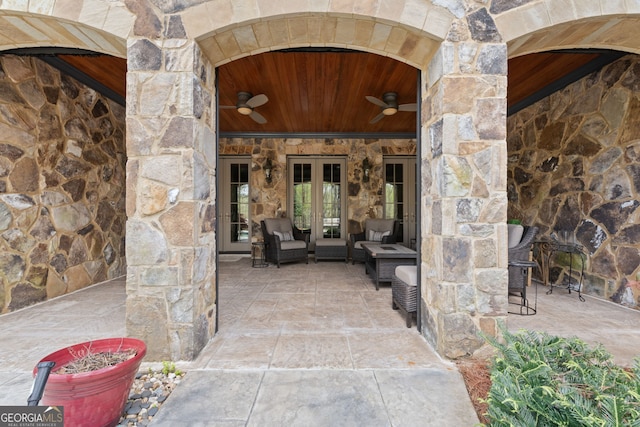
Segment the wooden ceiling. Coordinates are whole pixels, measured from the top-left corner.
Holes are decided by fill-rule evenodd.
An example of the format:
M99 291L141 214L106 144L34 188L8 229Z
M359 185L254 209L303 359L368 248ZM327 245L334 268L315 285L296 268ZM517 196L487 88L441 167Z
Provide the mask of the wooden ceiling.
M71 66L96 80L125 99L126 97L126 74L127 68L126 59L105 55L101 55L94 57L89 57L78 55L63 54L58 56L58 58Z
M270 99L268 103L255 109L267 119L266 124L259 124L247 116L243 116L233 109L221 109L219 115L220 130L226 132L320 133L329 131L339 133L371 133L386 132L391 133L416 132L416 114L412 112L398 112L373 124L368 123L381 112L381 108L366 100L364 96L371 96L381 99L386 92L396 92L398 104L417 103L417 92L418 70L408 65L387 57L359 52L274 52L247 57L221 66L218 70L219 105L235 105L238 91L247 91L255 95L263 93Z
M368 123L382 110L364 98L368 95L381 99L385 92L398 92L398 104L417 102L418 69L390 58L368 53L348 51L277 51L243 58L218 67L219 105L236 105L238 91L246 91L256 95L264 93L270 101L255 109L268 120L266 124L258 124L249 117L241 115L234 109L219 110L219 127L222 135L257 134L341 134L358 133L375 135L392 134L414 135L416 131L416 114L411 112L399 112L374 124ZM510 114L622 56L621 52L577 51L573 52L550 52L527 55L509 60L508 89L508 104ZM87 81L93 80L126 99L126 63L124 59L101 55L96 56L57 55Z
M545 52L521 56L510 59L508 63L508 103L509 115L543 98L592 72L597 70L626 54L618 51L588 50L576 50L574 51Z

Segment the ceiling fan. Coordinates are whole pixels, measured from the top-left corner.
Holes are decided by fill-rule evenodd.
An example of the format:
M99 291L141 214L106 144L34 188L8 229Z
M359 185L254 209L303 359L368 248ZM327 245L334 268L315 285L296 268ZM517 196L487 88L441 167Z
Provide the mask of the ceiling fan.
M398 105L397 100L397 92L388 92L383 95L382 100L371 96L364 97L370 102L380 107L383 110L368 123L374 124L386 116L394 115L399 111L417 111L417 104L415 103L404 104Z
M248 92L241 91L237 93L238 100L235 106L220 106L219 109L236 109L238 113L248 116L258 123L263 124L268 121L259 113L253 109L260 106L268 102L267 95L261 94L254 96Z

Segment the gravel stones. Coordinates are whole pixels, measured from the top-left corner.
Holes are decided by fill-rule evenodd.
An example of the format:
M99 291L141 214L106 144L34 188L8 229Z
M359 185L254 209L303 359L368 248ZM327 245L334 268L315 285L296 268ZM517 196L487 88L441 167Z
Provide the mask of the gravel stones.
M139 427L149 425L153 417L175 388L181 381L184 373L177 374L172 372L166 374L159 370L154 370L150 368L148 371L142 371L137 374L133 384L118 427Z

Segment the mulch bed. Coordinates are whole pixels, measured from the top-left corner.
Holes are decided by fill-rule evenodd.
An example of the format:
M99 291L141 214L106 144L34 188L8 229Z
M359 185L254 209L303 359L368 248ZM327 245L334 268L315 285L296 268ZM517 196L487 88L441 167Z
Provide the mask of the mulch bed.
M482 401L487 398L491 385L490 372L490 361L479 359L463 359L456 362L459 371L463 378L469 395L480 422L488 425L488 421L485 416L488 409L488 405Z

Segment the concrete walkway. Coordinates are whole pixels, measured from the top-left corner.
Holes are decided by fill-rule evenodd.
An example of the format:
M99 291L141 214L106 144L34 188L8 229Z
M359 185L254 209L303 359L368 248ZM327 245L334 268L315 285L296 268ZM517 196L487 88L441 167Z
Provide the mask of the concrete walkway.
M378 292L360 264L352 265L339 262L300 263L254 269L247 258L222 256L220 264L220 330L196 361L177 364L187 374L181 385L175 390L152 421L154 426L472 426L478 422L461 376L453 363L440 359L416 330L406 328L404 317L391 309L390 286L382 286ZM87 340L124 335L125 287L123 280L113 280L51 301L0 317L0 405L25 405L32 382L31 370L40 358L59 348Z
M629 308L601 299L584 295L585 301L580 301L576 292L569 293L566 288L554 287L551 294L547 294L548 287L537 285L537 295L535 285L526 292L531 302L535 302L537 296L537 314L532 316L508 315L508 329L514 332L521 329L537 330L561 337L571 337L575 336L592 345L602 344L613 357L614 361L619 365L629 367L633 366L634 358L640 357L640 310ZM511 311L516 308L509 306Z
M416 331L415 326L408 330L401 314L390 309L390 286L384 284L378 292L361 264L352 265L338 262L301 263L252 269L247 258L222 255L220 265L220 330L195 361L177 364L189 373L154 418L152 425L164 426L473 426L478 422L460 375L454 364L439 357ZM0 317L0 405L25 405L32 382L31 370L40 358L59 348L87 340L124 335L125 295L124 278L97 285L60 298ZM539 291L537 316L509 316L509 329L531 328L561 335L577 335L589 342L601 342L614 354L618 363L629 365L640 350L640 312L591 298L581 303L575 294L568 295L564 289L555 289L552 296Z
M190 372L153 421L153 425L184 425L207 426L472 426L478 422L461 377L453 363L441 359L417 332L415 327L408 329L402 314L391 309L391 286L382 286L379 292L360 264L353 265L340 262L298 263L260 269L249 268L248 260L220 263L220 331L195 362L190 365Z

